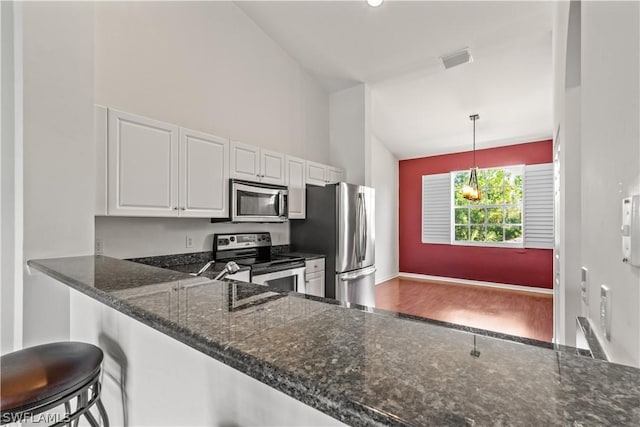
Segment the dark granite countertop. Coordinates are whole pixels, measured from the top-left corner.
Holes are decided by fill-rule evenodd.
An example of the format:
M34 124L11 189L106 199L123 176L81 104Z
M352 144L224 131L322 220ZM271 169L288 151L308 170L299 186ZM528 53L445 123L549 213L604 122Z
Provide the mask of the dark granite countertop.
M542 425L547 426L640 425L640 370L580 356L566 351L516 343L369 310L348 308L318 298L235 281L213 281L163 269L100 256L29 261L30 266L176 339L350 425L448 426L453 425ZM198 302L171 316L157 299L144 298L145 292L155 290L159 286L169 286ZM480 356L471 356L475 337Z

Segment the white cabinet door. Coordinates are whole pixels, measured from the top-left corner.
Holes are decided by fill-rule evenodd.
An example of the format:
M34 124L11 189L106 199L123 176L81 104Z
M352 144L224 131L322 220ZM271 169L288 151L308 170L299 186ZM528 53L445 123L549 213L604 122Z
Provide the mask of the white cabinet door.
M315 162L307 161L306 172L306 183L315 185L324 186L326 183L326 171L327 167L325 165Z
M230 145L231 149L230 158L230 174L231 178L253 181L259 181L260 177L260 149L257 147L235 141L232 141Z
M285 183L288 187L288 213L290 219L306 219L306 197L305 160L291 156L286 156L286 181Z
M228 216L228 186L229 170L228 166L229 146L228 140L189 129L180 128L180 181L179 192L180 196L179 215L186 217L198 217L211 218Z
M260 181L264 183L279 185L284 185L285 181L285 157L283 154L262 149L260 151L260 162L261 168L260 177Z
M305 283L306 287L306 294L312 295L320 297L325 297L325 280L324 271L314 273L306 275Z
M177 178L178 168L178 127L170 124L110 109L108 115L108 214L127 216L178 216L178 182Z
M345 181L345 174L343 169L342 169L329 166L327 168L327 172L326 177L327 183L332 183L341 182Z

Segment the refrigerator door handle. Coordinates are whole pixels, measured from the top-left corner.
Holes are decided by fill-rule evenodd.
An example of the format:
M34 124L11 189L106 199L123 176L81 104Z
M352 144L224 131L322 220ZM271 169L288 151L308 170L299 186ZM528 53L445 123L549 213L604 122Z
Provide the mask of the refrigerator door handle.
M358 234L358 238L357 240L358 244L358 248L357 259L359 263L365 260L364 247L362 239L364 233L363 230L363 219L365 215L364 211L365 207L364 204L364 200L362 196L362 193L358 193L358 209L357 214L358 228L357 226Z
M363 215L363 240L362 259L363 263L366 259L367 254L368 232L368 222L367 218L368 216L366 202L363 196L362 195Z
M361 195L357 193L356 212L356 223L354 241L354 245L356 253L356 259L359 263L362 259L362 243L361 236L362 230L361 232L362 209L362 202Z
M370 267L358 273L341 275L340 280L345 282L348 281L352 281L363 277L368 276L376 272L378 270L374 267Z

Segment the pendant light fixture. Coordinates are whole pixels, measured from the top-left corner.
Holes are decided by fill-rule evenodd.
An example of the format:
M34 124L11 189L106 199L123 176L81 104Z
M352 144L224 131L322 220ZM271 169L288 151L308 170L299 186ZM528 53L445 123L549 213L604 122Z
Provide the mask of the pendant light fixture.
M467 184L463 186L462 193L463 197L468 200L475 201L480 200L481 194L478 184L476 159L475 138L475 132L476 126L475 122L479 119L479 114L475 114L470 116L470 118L473 122L473 165L469 173L469 179Z

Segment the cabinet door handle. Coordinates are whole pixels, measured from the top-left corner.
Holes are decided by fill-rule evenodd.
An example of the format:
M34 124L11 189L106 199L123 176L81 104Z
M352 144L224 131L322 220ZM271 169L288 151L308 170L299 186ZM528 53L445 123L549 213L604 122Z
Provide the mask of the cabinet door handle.
M181 207L180 210L184 211L187 209L185 207Z
M178 210L178 207L174 207L173 210Z

